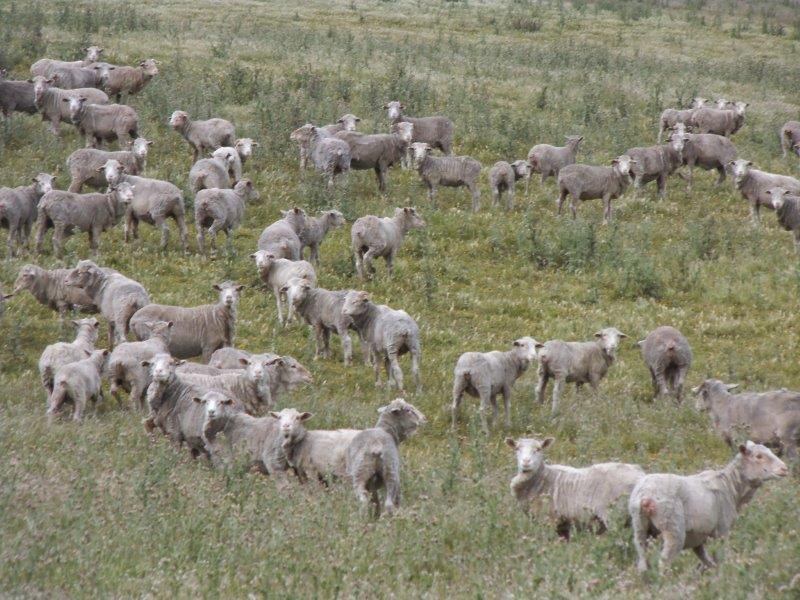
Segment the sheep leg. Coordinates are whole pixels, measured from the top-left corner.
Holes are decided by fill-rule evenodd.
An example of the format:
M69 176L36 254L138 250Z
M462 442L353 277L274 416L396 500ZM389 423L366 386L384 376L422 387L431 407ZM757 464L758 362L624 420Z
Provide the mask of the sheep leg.
M60 116L56 115L51 118L51 131L56 137L60 137L61 133L60 128Z
M99 239L102 232L102 229L99 227L93 227L89 233L89 237L90 249L97 253L99 243Z
M721 166L718 166L717 169L719 176L717 182L716 180L716 185L721 185L725 180L726 175L725 168Z
M757 199L750 204L750 213L752 224L756 226L760 225L760 205Z
M212 255L216 257L217 247L217 241L218 231L223 228L224 222L220 220L215 220L209 228L208 232L211 237L211 247Z
M39 217L37 221L37 232L35 246L35 251L38 256L42 254L44 239L47 229L47 216L40 212Z
M548 176L548 173L547 173L543 171L541 172L540 183L543 184L545 183Z
M432 207L436 209L435 196L436 192L436 188L431 181L426 181L427 189L428 187L427 193L428 199Z
M649 519L639 510L636 515L632 517L633 535L633 542L637 555L637 568L639 572L646 572L648 569L648 563L646 554L647 550L647 537L649 525Z
M379 164L375 166L375 171L378 182L379 191L382 195L386 195L386 170L385 166Z
M196 223L197 234L196 237L198 248L199 253L205 256L206 255L205 236L205 230L200 223Z
M168 240L169 236L169 229L167 225L166 220L163 216L158 216L154 218L154 223L155 227L161 230L160 249L163 253L167 251Z
M655 378L657 389L656 399L660 397L665 397L669 395L669 391L666 384L665 376L663 370L655 372Z
M544 398L549 377L544 368L540 363L538 370L538 379L537 386L535 394L535 398L541 405L544 401Z
M642 184L642 173L637 173L634 177L633 185L634 189L633 198L636 199L640 198L643 185Z
M498 189L496 188L492 188L492 208L496 208L499 204L500 198L500 194Z
M673 386L676 397L676 399L679 403L682 402L683 396L683 388L686 376L688 372L688 367L682 367L677 370L677 373L674 378Z
M666 175L662 174L658 176L657 181L658 195L661 201L664 201L666 197Z
M386 364L388 373L391 368L390 374L391 376L390 381L392 378L399 392L403 392L404 391L402 370L399 364L398 355L396 351L387 351L388 364Z
M515 195L515 189L513 185L509 189L506 194L506 211L510 212L513 210Z
M188 243L188 233L184 214L177 214L174 218L177 226L180 240L184 252L189 252ZM230 243L230 236L228 233L228 240Z
M368 278L370 278L374 275L376 271L373 265L373 261L378 255L378 251L374 248L370 248L363 256L362 260L363 262L363 268L366 272L368 274ZM388 260L387 262L387 268L388 266Z
M359 247L354 253L355 264L358 276L362 279L365 279L365 275L363 263L363 252Z
M714 568L716 565L715 561L709 556L703 544L700 545L693 548L692 549L704 568Z
M86 408L87 400L83 395L78 395L74 400L73 421L77 422L81 422Z
M307 169L308 158L307 154L307 150L302 144L300 147L300 171Z
M375 378L375 387L379 388L383 388L383 383L381 377L381 370L380 360L378 356L372 353L372 365L374 370ZM386 367L387 372L390 370L387 364ZM384 358L387 362L389 360Z
M66 227L65 224L56 222L54 225L53 244L55 256L60 259L63 257L63 248L65 231Z
M350 337L346 327L345 328L341 328L338 332L342 346L344 365L346 367L350 365L352 360L352 341Z
M392 515L399 506L401 501L400 480L396 469L392 467L391 471L384 474L386 492L386 496L384 504L384 510L387 515ZM377 492L374 492L374 493L377 498Z
M472 208L474 214L480 211L480 191L473 181L468 187L472 195Z
M60 412L61 408L67 397L66 390L62 387L53 390L48 399L48 405L47 414L48 422L52 423L56 415Z
M566 381L564 377L556 376L552 395L552 413L555 414L558 409L558 402L563 390Z
M653 398L654 400L658 399L659 393L659 387L655 373L653 369L649 367L649 371L651 376L651 380L653 388Z
M663 544L662 550L660 558L659 570L662 574L666 572L670 564L677 556L683 548L685 539L683 514L679 514L674 517L678 520L674 524L674 529L668 530L662 530Z
M570 194L570 203L571 217L573 221L577 219L577 212L579 199L577 198L575 194Z
M457 419L457 415L461 403L463 399L463 395L467 387L467 383L465 375L460 375L455 378L452 393L451 418L452 427L455 428Z
M394 260L395 252L391 251L390 253L386 255L385 259L387 268L387 273L389 277L393 277L394 271Z
M330 330L326 327L322 327L323 352L323 358L330 359L332 354L330 348Z
M276 298L277 312L279 322L281 325L285 325L283 315L281 298L281 294L278 289L273 290Z
M693 176L694 162L687 162L688 174L685 178L687 185L686 189L687 193L691 194L693 187Z
M603 197L604 211L604 215L603 224L607 224L611 221L612 217L612 211L611 198L609 193Z
M315 336L315 351L314 360L318 359L324 356L324 347L325 343L324 336L323 332L324 328L321 323L317 322L314 326Z
M319 266L319 244L312 244L310 247L310 260L314 265Z
M510 408L511 390L509 386L505 384L501 391L503 397L505 414L505 424L506 428L510 428L511 426Z
M7 238L7 247L8 257L10 258L15 256L15 236L12 229L10 228L8 237Z

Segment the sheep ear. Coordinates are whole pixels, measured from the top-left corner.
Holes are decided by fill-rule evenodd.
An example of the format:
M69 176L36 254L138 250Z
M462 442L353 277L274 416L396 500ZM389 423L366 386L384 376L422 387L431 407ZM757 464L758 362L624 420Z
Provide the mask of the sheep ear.
M548 437L542 442L541 449L545 449L551 446L554 442L555 441L553 437Z
M304 412L299 415L299 418L302 422L303 421L307 420L313 416L313 414L309 412Z
M603 337L603 333L600 331L594 333L594 337L599 338Z
M227 405L231 405L233 404L233 400L230 398L226 397L222 402L222 404Z
M280 414L276 412L272 411L271 411L267 414L271 417L275 419L280 419Z
M517 347L521 346L521 344L519 340L514 340L512 343L513 346Z
M90 352L86 350L84 350L85 355L88 357L92 356L91 355L91 352Z
M144 360L140 362L140 365L144 367L149 367L151 364L151 362L147 360Z
M170 328L172 328L174 325L174 321L168 321L167 323L167 327Z
M212 289L216 290L217 291L221 291L221 287L217 284L213 284L215 285L212 285Z
M507 445L511 448L516 450L517 448L517 442L512 438L508 437L504 439L506 444Z
M640 347L645 343L645 340L641 340L636 342L637 346L641 346Z
M544 347L544 343L538 342L536 342L534 346L538 349L538 348L542 348Z
M173 363L176 366L180 366L184 364L186 364L187 361L183 359L179 359L181 360L174 360Z
M282 293L286 293L288 290L289 289L288 286L284 285L286 286L282 286L279 291Z
M618 334L621 339L625 339L629 337L628 335L623 333L619 332L619 334Z
M198 404L203 404L204 402L204 400L202 398L198 397L194 397L193 396L192 401Z
M76 320L70 320L71 324L77 327L81 324Z
M738 447L740 454L744 456L748 456L750 453L750 449L749 449L747 444L740 444Z
M249 359L242 357L240 358L239 359L239 363L245 366L246 366L250 365L251 361Z
M253 253L248 256L252 259L255 260L256 260L257 256L257 253Z
M696 386L691 389L692 394L695 395L699 394L701 390L701 386Z
M737 388L741 385L737 383L735 384L726 384L726 389L730 391Z
M385 110L388 109L388 104L384 104L382 108L383 109Z
M244 284L240 284L235 286L235 290L238 292L239 292L244 289L245 289L246 286Z

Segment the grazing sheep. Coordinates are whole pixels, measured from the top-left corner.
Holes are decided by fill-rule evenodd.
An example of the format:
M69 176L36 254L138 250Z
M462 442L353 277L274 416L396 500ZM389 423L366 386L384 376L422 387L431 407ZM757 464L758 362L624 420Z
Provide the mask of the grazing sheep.
M199 160L191 167L188 178L189 189L195 194L201 190L215 188L226 189L230 189L233 183L230 174L230 168L234 161L233 156L228 155L226 151L224 158L220 157L204 158Z
M109 347L125 341L129 328L130 319L136 311L150 303L149 295L141 284L115 271L101 269L92 261L82 260L65 277L66 286L82 289L108 322L108 341Z
M721 110L714 108L706 107L702 107L694 111L690 124L697 133L702 134L706 134L710 133L729 137L738 131L743 126L745 118L745 111L748 104L744 102L736 102L734 110Z
M557 178L559 190L559 196L557 200L558 214L560 216L565 198L570 195L570 207L573 220L577 218L577 210L579 201L584 200L602 198L604 206L604 214L603 223L607 224L612 218L612 209L611 200L618 198L624 193L633 176L633 170L639 162L624 154L611 161L611 167L576 164L568 165L561 170Z
M693 170L696 165L705 170L716 169L719 175L717 185L724 182L729 163L737 158L737 150L731 141L723 136L712 134L687 134L678 130L670 136L670 143L673 149L681 154L683 163L688 167L689 174L685 178L687 182L687 191L691 193L693 185Z
M85 410L90 401L96 405L97 401L104 399L101 382L101 375L105 361L109 354L109 350L94 350L90 356L77 361L68 363L58 368L53 379L53 388L48 401L47 415L50 422L62 411L64 403L69 402L74 404L73 420L77 422L82 421Z
M10 188L4 187L0 188L0 227L8 229L8 237L7 242L9 258L15 256L19 246L29 247L30 233L37 216L38 205L41 198L54 189L55 176L45 173L40 173L32 179L32 185Z
M48 399L52 393L55 373L63 365L85 359L94 352L99 330L99 321L93 317L72 321L77 330L76 336L73 342L58 342L47 346L41 354L38 364L40 378Z
M4 76L0 76L0 110L5 118L10 118L12 112L20 112L28 114L34 114L38 112L35 100L34 85L29 81L4 80ZM0 70L0 74L4 74L5 70Z
M558 404L565 383L575 383L578 388L588 382L595 391L615 360L615 354L621 340L629 337L612 326L598 331L594 334L596 340L588 342L567 342L560 340L551 340L546 342L538 353L538 381L536 396L540 404L544 402L544 397L549 379L553 378L555 382L552 397L552 413L557 412Z
M234 147L239 157L241 164L244 165L251 156L254 148L259 146L259 144L251 138L239 138L234 142Z
M549 503L549 517L555 521L557 534L568 541L572 525L579 528L599 522L599 533L603 533L610 524L610 512L630 495L635 486L646 475L638 465L622 463L601 463L582 468L560 465L550 465L545 462L544 450L551 446L555 439L548 437L541 441L530 438L514 439L506 438L506 442L516 453L518 472L510 483L511 491L525 513L529 512L532 503L537 506L544 499Z
M406 353L411 353L411 370L417 391L421 390L419 363L421 353L419 328L414 320L405 311L392 309L385 305L377 305L372 302L368 293L361 291L351 291L346 294L342 310L343 315L350 318L359 336L365 356L369 356L375 372L377 387L382 387L380 365L383 361L390 387L393 381L400 393L404 391L402 370L398 358Z
M137 67L125 66L118 66L113 69L106 70L101 78L101 83L105 90L110 96L114 96L119 104L123 93L130 95L134 95L140 91L158 74L158 70L156 61L152 59L141 60Z
M794 236L796 252L800 253L800 195L790 195L785 188L777 187L766 190L769 196L773 207L775 210L778 222L785 230L793 232Z
M752 162L744 159L738 159L727 163L733 174L736 187L740 192L743 198L749 202L751 219L757 226L760 222L760 210L762 206L773 209L772 199L768 191L773 188L780 187L795 195L800 194L800 180L793 177L775 174L755 169Z
M85 146L95 148L103 143L118 140L120 147L131 148L132 140L138 137L138 116L135 110L129 106L118 104L91 104L85 96L77 98L64 99L69 103L70 120L77 128L79 134L84 138Z
M511 426L510 411L511 388L517 379L522 376L536 357L536 349L544 346L531 337L524 337L514 341L510 351L470 352L463 353L459 358L455 367L451 410L453 427L455 427L458 409L465 392L469 395L480 399L480 413L483 430L488 434L487 415L490 405L493 411L492 426L496 423L498 410L496 396L502 393L505 410L505 424L507 428Z
M408 147L408 143L402 135L396 133L384 134L364 134L352 131L342 131L334 135L336 138L346 141L350 149L350 170L374 170L378 183L379 192L384 196L387 190L386 179L389 167L402 162Z
M107 104L108 96L102 91L91 88L85 88L69 90L54 87L55 82L53 78L48 79L41 76L37 76L32 79L34 90L34 98L37 108L42 115L42 121L49 121L51 125L51 132L60 137L60 125L61 121L71 122L70 109L70 100L77 100L83 97L93 104Z
M309 155L315 168L326 175L328 179L327 188L333 187L337 176L346 176L350 168L351 157L349 143L336 137L322 128L318 128L309 123L293 131L290 135L290 139L297 142L301 148L301 153L305 152L305 156L301 156L301 164Z
M66 279L71 269L62 269L46 270L36 265L29 264L22 267L15 282L12 295L15 295L26 289L39 303L53 310L57 310L62 321L66 318L68 311L77 310L87 313L97 313L98 309L90 296L83 290L67 285Z
M452 154L452 149L454 130L454 124L450 119L441 116L423 117L412 118L403 114L405 107L400 101L391 101L384 105L384 109L388 111L388 116L392 124L403 122L413 123L413 135L412 142L426 143L433 148L438 148L446 155Z
M192 121L186 111L175 110L171 116L169 123L189 144L193 151L193 159L196 163L202 155L221 147L234 145L236 139L234 125L229 121L217 118L201 121Z
M397 207L393 217L380 217L369 215L357 219L351 229L351 247L354 254L356 268L360 278L365 279L374 275L375 271L372 262L375 258L384 257L390 278L394 271L394 259L402 244L405 236L411 229L421 229L426 227L425 221L420 217L415 208L409 207Z
M655 528L664 540L659 569L663 573L682 549L691 548L704 567L714 567L716 562L707 554L704 545L708 539L722 537L729 533L737 516L765 481L786 476L788 472L787 466L765 446L748 441L739 446L737 454L727 466L720 470L709 470L690 476L670 474L649 474L640 480L631 493L628 508L633 527L633 540L637 553L637 567L640 572L648 571L648 563L646 555L648 531Z
M800 393L784 389L760 393L746 392L733 395L729 391L737 388L739 384L726 384L716 379L708 379L691 391L696 395L696 410L710 412L713 428L733 450L737 429L746 430L748 438L756 442L774 447L784 452L791 461L798 458L798 443L800 443Z
M678 109L665 109L662 113L659 122L659 132L656 140L656 144L660 144L663 140L664 132L673 129L679 124L691 124L695 110L704 107L708 101L704 98L696 97L693 101L692 108L686 110Z
M30 71L33 76L41 75L42 76L49 76L54 69L62 67L87 67L92 64L99 61L104 51L103 47L94 46L90 46L82 50L86 53L86 59L77 61L63 61L44 58L37 61L30 67Z
M89 185L97 189L106 187L108 182L105 177L105 165L110 159L118 162L125 173L132 175L144 174L149 147L153 142L141 137L133 141L131 150L113 152L90 148L84 148L76 150L68 157L66 164L71 176L71 181L68 191L76 193L81 193L83 185Z
M541 174L541 183L544 183L549 176L553 176L557 181L560 170L568 165L575 164L577 153L584 138L584 136L566 136L566 145L562 147L554 146L547 144L539 144L532 147L528 154L527 159L532 171Z
M782 127L779 134L782 152L782 156L785 158L788 151L793 151L800 157L800 121L787 121ZM2 92L0 92L0 97L2 96ZM0 100L0 104L2 104L2 100Z
M149 370L146 366L142 366L142 361L150 360L157 354L170 352L168 346L174 322L154 321L147 324L150 331L148 340L133 342L124 342L115 347L108 360L107 372L110 383L110 392L120 404L119 391L120 387L128 392L131 404L137 404L140 409L144 409L145 393L150 382Z
M294 261L301 260L302 243L293 225L284 218L273 223L264 229L259 237L257 245L258 249L273 255L277 258L282 258ZM296 208L292 212L302 211L302 209Z
M677 150L670 144L661 144L656 146L631 148L624 153L634 161L630 170L633 175L634 197L636 197L643 186L652 181L656 181L659 198L664 201L666 194L666 178L676 172L683 164L682 152Z
M328 232L345 224L345 218L339 210L332 210L324 211L319 217L310 217L301 209L296 207L289 211L282 211L285 220L294 230L301 242L301 254L306 247L310 248L309 260L318 267L319 261L319 247Z
M435 157L431 155L432 146L421 142L415 142L410 145L414 167L418 172L421 179L428 189L428 198L432 203L438 186L453 187L467 187L472 196L472 211L477 213L480 209L480 191L476 183L481 171L481 163L468 156L455 156Z
M186 373L178 370L180 377L185 381L204 388L218 391L229 394L239 402L249 414L258 415L263 407L272 408L275 403L271 396L270 374L269 364L272 359L251 357L250 359L242 358L240 362L244 369L225 371L219 374Z
M513 210L516 176L516 170L506 161L498 161L493 165L488 174L490 187L492 192L492 206L497 207L500 202L500 197L504 192L506 195L506 203L505 207L507 211Z
M250 256L255 262L261 279L272 292L276 299L278 318L279 322L283 325L292 320L294 310L292 304L288 306L287 320L284 321L282 306L281 289L294 277L305 279L312 285L316 286L316 274L314 268L309 262L302 260L293 261L285 258L278 258L273 254L264 250L259 250Z
M188 358L200 355L204 363L208 363L213 352L221 347L230 346L234 343L238 300L240 292L245 286L226 281L212 286L219 294L219 301L215 304L210 304L193 307L186 307L152 304L140 308L130 319L130 327L136 337L140 341L147 339L150 334L148 323L157 320L174 322L168 346L170 354L177 358Z
M247 201L254 202L260 200L260 195L249 179L240 179L232 189L208 189L199 191L195 198L195 220L198 248L202 254L206 254L205 241L205 229L208 228L208 232L211 237L211 245L212 253L216 255L216 244L218 231L223 231L226 235L227 244L229 253L233 250L232 241L233 231L239 227L244 217L245 209Z
M76 230L87 233L91 250L97 253L100 235L104 232L114 227L124 215L134 196L134 187L126 182L122 182L105 193L77 194L65 191L53 190L43 196L38 205L36 248L36 254L42 253L45 234L49 228L54 228L53 241L54 252L57 258L63 258L65 237L72 235Z
M671 326L661 326L649 333L646 338L637 343L641 349L642 357L651 375L654 391L654 399L673 393L679 403L682 399L683 386L692 361L693 355L688 342L681 332Z
M330 341L330 335L333 331L340 336L342 346L344 365L349 366L352 356L352 344L348 331L351 327L351 320L342 313L345 296L351 290L333 291L314 287L307 279L294 277L279 290L286 295L287 301L296 313L303 317L308 324L314 329L316 342L315 353L315 358L331 358Z

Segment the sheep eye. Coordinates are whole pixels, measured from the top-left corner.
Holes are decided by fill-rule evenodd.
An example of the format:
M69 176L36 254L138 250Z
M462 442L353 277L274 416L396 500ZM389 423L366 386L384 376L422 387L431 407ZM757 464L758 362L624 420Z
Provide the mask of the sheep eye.
M761 453L757 453L755 457L757 460L761 460L763 459L763 455Z

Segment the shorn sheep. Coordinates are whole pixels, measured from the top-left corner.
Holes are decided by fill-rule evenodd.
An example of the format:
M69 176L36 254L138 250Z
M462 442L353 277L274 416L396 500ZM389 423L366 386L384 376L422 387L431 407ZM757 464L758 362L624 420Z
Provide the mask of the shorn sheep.
M76 337L73 342L58 342L47 346L41 354L38 365L41 381L48 397L53 392L53 382L56 371L63 365L85 359L94 352L99 330L99 321L92 317L71 322L77 329Z
M682 400L683 385L692 362L692 352L688 342L681 332L670 326L661 326L650 332L646 338L638 342L641 349L643 359L651 375L655 398L673 393L678 401Z
M236 140L235 129L231 122L220 118L214 118L203 121L192 121L187 111L175 110L169 120L169 125L185 139L193 151L193 161L197 162L203 154L224 146L233 146Z
M87 406L91 403L96 406L96 402L104 400L101 382L101 375L103 371L105 362L109 354L109 350L94 350L89 356L81 360L65 364L56 370L53 382L53 388L48 401L47 417L50 422L62 412L64 403L70 403L74 404L73 420L77 422L82 421Z
M413 229L421 229L426 227L426 223L413 207L396 208L393 217L379 217L372 215L367 215L356 220L351 229L351 247L354 255L356 268L359 277L363 279L374 276L375 270L372 263L375 258L382 257L386 260L387 270L390 277L394 274L394 259L402 244L406 234Z
M28 247L31 231L36 220L39 201L46 194L55 189L55 176L45 173L40 173L31 179L33 184L14 188L0 187L0 226L8 230L7 244L9 257L15 256L20 246Z
M414 142L410 147L414 167L418 172L422 181L427 188L429 200L433 203L436 191L439 186L452 187L466 187L470 192L472 199L472 210L477 213L480 209L480 192L477 183L481 170L481 164L476 160L468 156L453 156L435 157L431 155L432 146L426 143Z

